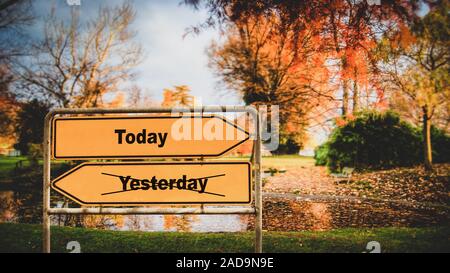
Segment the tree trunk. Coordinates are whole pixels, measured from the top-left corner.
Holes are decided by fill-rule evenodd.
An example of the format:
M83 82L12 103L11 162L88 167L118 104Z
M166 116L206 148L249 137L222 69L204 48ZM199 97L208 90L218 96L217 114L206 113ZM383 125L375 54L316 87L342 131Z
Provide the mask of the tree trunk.
M358 85L357 72L357 68L355 68L354 71L354 76L353 93L353 107L352 112L355 113L358 111L359 105L359 92Z
M424 166L426 170L432 170L432 155L431 134L431 122L430 118L428 114L428 108L424 106L423 111L423 126L422 130L423 136L423 140L424 160Z
M349 80L345 79L343 81L343 89L342 106L342 116L346 116L348 112L348 81Z

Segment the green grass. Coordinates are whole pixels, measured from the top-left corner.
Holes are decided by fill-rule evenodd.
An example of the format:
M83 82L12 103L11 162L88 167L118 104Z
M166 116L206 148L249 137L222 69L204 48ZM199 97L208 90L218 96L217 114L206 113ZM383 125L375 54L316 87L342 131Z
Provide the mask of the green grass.
M4 156L0 156L0 182L8 176L10 172L14 169L18 161L24 160L24 166L28 166L30 164L25 156L11 157Z
M253 252L253 233L249 232L241 233L197 233L163 232L111 231L78 228L60 227L52 227L52 252L68 252L65 247L69 241L76 241L80 243L82 252L202 252ZM429 228L387 228L365 229L345 229L317 232L264 232L263 243L264 252L364 252L367 242L375 240L381 243L381 252L450 252L450 227L431 227ZM0 252L41 252L41 225L36 225L2 223L0 227Z
M15 166L18 161L22 160L26 160L28 159L24 156L10 157L4 156L0 156L0 172L12 170Z
M22 161L21 165L22 169L30 166L30 162L26 156L9 157L7 156L0 156L0 183L5 182L9 182L11 181L11 177L10 177L12 173L19 161ZM52 161L52 164L51 162L53 168L57 168L63 164L67 162L68 161ZM41 160L38 160L39 165L43 165L43 159L39 159Z

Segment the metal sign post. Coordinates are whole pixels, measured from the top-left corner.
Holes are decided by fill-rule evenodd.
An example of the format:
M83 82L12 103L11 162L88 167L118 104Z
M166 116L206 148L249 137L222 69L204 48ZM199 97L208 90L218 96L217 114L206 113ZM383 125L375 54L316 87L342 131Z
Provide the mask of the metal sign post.
M262 253L262 209L261 186L261 120L258 112L255 108L246 106L205 106L203 107L181 108L166 108L162 107L135 109L100 109L96 108L80 109L57 109L50 112L45 116L44 139L43 191L43 253L50 253L51 247L50 215L61 214L119 214L123 215L136 214L249 214L255 215L255 253ZM204 113L235 112L247 113L251 115L256 125L254 136L255 143L252 153L252 157L254 162L253 166L254 206L242 207L204 207L203 204L207 204L208 199L199 199L197 203L202 203L201 207L181 208L130 207L126 208L106 207L56 208L51 208L50 203L51 177L51 165L52 147L55 143L52 142L52 136L55 132L53 126L56 116L61 115L71 115L84 114L88 115L99 114L122 114L169 113L173 112L182 113L188 112L195 113ZM234 193L233 202L244 199ZM103 204L101 200L92 202L98 204ZM201 158L205 165L211 164L203 160L203 155ZM228 172L232 174L237 171L230 169ZM168 158L177 157L171 153ZM90 166L95 164L84 163L85 166ZM147 204L144 199L143 204Z

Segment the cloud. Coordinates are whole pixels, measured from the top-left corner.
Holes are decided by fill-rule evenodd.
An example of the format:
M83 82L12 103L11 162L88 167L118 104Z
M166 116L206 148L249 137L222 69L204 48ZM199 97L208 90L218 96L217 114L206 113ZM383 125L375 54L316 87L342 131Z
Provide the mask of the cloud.
M160 100L162 96L162 89L178 85L185 84L191 87L193 95L202 99L204 104L235 104L239 102L237 96L220 96L215 88L217 80L207 66L208 60L205 50L213 39L218 39L220 35L216 29L206 29L198 35L191 34L184 36L188 27L204 22L208 15L204 10L196 11L184 5L180 5L175 1L164 2L137 2L138 15L134 26L137 31L137 37L146 52L146 59L139 68L138 84L144 89L148 89L154 98Z

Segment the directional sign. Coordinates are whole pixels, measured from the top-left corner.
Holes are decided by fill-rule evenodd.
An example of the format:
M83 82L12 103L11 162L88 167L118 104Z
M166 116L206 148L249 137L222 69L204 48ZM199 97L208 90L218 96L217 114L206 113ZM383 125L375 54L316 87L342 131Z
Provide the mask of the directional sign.
M218 162L119 162L111 163L84 163L55 179L51 184L53 189L82 205L98 205L129 206L151 204L242 204L251 202L251 170L249 162L238 162L234 161Z
M52 137L52 156L56 159L82 159L105 158L132 158L155 157L217 157L225 154L249 139L249 133L223 117L212 115L207 116L193 115L171 116L154 116L130 116L58 117L53 120Z

